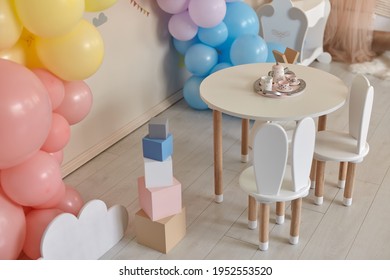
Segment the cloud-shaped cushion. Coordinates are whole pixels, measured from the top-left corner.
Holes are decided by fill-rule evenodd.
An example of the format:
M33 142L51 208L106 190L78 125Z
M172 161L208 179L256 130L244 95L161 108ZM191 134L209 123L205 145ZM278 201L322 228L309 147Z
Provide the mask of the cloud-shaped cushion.
M69 260L97 260L122 239L128 224L128 214L126 208L117 204L109 209L102 200L92 200L85 204L77 217L69 213L63 213L56 217L49 225L46 229L41 242L41 251L42 259Z

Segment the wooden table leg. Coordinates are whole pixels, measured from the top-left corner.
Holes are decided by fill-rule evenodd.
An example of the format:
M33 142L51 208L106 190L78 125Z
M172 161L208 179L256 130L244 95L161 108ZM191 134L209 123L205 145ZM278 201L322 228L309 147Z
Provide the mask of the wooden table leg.
M223 168L222 145L222 112L215 110L213 110L213 117L214 139L214 181L215 201L220 204L223 200L223 188L222 179L223 171L222 173Z
M316 173L317 165L317 161L313 158L311 167L310 176L311 183L310 188L313 189L315 188L316 182Z
M317 205L321 205L323 204L324 186L324 180L325 162L323 161L317 161L316 176L315 195L315 204Z
M327 119L327 115L322 115L324 116L320 116L318 119L318 131L322 131L326 129Z
M316 183L317 161L314 159L313 158L310 175L311 183L311 188L313 189L316 187ZM326 129L327 117L327 115L323 115L318 118L318 126L317 124L318 131L322 131Z
M242 119L242 126L241 145L241 161L244 163L248 162L249 157L248 153L249 149L248 148L249 130L249 119Z

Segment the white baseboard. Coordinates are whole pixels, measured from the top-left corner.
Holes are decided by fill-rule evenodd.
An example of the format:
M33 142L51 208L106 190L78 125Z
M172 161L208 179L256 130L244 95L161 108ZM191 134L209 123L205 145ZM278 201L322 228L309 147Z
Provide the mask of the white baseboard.
M62 167L62 173L63 177L68 175L87 162L120 140L134 131L147 122L153 117L157 115L165 110L183 98L182 91L178 92L173 94L162 102L152 108L146 112L130 122L122 128L114 133L103 141L94 146L82 153L80 155L66 163Z

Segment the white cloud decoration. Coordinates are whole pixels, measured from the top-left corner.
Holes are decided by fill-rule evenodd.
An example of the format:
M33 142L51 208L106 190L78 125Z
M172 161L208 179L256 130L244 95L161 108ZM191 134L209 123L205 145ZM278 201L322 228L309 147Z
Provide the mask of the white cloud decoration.
M100 258L110 249L121 240L128 225L128 213L125 207L118 205L112 206L109 210L103 201L99 200L91 200L84 205L77 217L69 213L63 213L56 217L49 225L44 232L41 243L41 252L42 260L95 260Z

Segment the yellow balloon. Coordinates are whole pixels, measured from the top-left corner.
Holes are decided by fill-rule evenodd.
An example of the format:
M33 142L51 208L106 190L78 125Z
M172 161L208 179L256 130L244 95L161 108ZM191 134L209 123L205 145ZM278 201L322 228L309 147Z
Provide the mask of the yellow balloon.
M49 37L62 35L70 31L82 18L85 6L84 0L15 0L15 5L16 11L25 28L34 34L41 37Z
M26 56L23 45L22 44L19 40L13 47L8 49L2 50L0 52L0 58L3 59L9 60L20 64L25 65L26 63Z
M23 29L22 33L17 43L12 46L11 48L0 51L0 58L10 60L23 65L30 69L37 68L44 68L44 66L37 56L35 45L35 35L32 34L25 29Z
M59 77L66 81L79 80L84 80L96 72L102 63L104 54L104 47L103 40L98 30L91 24L84 19L79 22L79 24L69 32L61 36L50 38L36 38L36 48L38 56L47 69Z
M85 11L90 12L95 12L104 10L110 7L116 3L118 1L116 0L98 0L100 1L94 0L85 0Z
M12 47L18 40L21 34L23 27L15 12L14 5L14 0L0 0L0 50L8 49Z
M26 67L31 69L36 68L44 68L43 64L38 57L36 50L36 36L25 29L23 29L23 31L18 42L22 47L23 49L25 58L23 63Z

